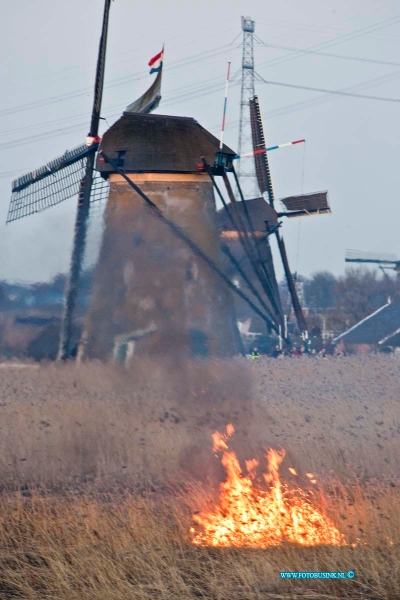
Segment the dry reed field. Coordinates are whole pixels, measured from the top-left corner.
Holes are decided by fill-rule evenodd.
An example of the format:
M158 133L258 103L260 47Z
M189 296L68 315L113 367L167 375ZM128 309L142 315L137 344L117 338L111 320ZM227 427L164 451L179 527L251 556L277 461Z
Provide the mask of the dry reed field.
M259 599L321 599L394 600L400 598L400 464L399 359L380 356L316 360L305 358L281 360L263 359L256 364L241 360L179 365L139 362L131 372L100 364L70 365L43 365L38 368L16 368L5 364L0 373L0 598L113 600L162 598L230 600ZM246 462L255 457L261 460L256 480L261 481L265 469L262 460L266 447L287 451L280 469L283 482L294 483L289 466L298 472L297 482L314 507L338 529L346 542L341 545L322 544L306 546L283 539L279 545L267 547L218 547L193 544L194 516L214 510L219 502L219 486L226 476L219 457L212 453L212 433L222 430L231 422L236 431L229 445L237 454L244 474ZM280 571L334 571L355 570L354 580L281 580ZM311 485L305 474L314 472L317 484Z

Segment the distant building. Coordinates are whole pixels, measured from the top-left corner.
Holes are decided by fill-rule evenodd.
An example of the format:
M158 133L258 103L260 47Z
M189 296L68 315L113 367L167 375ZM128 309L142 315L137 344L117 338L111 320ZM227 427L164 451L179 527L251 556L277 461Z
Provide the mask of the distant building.
M8 358L13 357L37 360L47 359L52 360L56 358L57 353L66 278L65 274L59 274L51 282L40 282L29 285L0 281L0 358ZM81 333L83 316L90 297L91 271L85 271L82 275L80 290L77 306L76 321L74 328L72 346L75 347Z
M396 298L392 302L389 298L389 302L337 337L333 341L337 348L342 348L346 350L361 353L365 353L373 351L386 351L393 350L400 347L400 299Z

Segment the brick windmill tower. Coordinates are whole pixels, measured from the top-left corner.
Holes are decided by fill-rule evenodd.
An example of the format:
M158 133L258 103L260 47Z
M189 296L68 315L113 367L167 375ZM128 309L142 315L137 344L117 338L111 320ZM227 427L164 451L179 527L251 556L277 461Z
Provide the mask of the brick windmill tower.
M218 224L212 183L207 173L201 169L201 156L213 165L220 141L191 118L145 114L131 112L127 111L105 134L102 140L96 168L109 181L110 191L105 217L105 229L81 351L81 357L103 359L111 356L122 364L133 354L156 356L228 356L239 352L240 345L231 293L210 268L153 216L146 205L118 171L117 166L130 178L165 215L175 223L217 264L221 264ZM233 158L235 152L224 146L224 154ZM113 166L102 158L102 153L112 159Z

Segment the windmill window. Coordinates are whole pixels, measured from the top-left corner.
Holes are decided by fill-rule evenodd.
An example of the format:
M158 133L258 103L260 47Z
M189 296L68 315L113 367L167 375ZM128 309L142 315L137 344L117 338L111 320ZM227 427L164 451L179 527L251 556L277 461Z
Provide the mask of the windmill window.
M123 342L115 345L114 350L114 362L117 364L128 365L133 356L135 348L135 341L131 341Z
M195 281L198 279L199 269L197 263L193 262L192 262L187 265L186 270L186 281Z
M120 151L117 151L117 158L115 162L116 162L119 167L123 167L126 155L126 151L124 150Z
M199 330L195 329L191 329L188 331L189 337L189 348L192 356L204 357L208 356L209 352L208 343L208 338L206 334Z

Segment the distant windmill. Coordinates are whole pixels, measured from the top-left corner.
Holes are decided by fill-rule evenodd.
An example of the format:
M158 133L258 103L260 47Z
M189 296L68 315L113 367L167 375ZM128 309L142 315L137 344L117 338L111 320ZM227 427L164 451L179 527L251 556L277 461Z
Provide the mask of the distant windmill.
M293 196L280 200L286 208L286 212L277 212L275 206L275 197L268 157L268 149L266 143L258 96L254 96L250 101L250 109L255 165L258 184L261 194L267 193L271 216L267 223L267 233L274 234L276 238L295 315L299 331L304 333L307 329L307 324L300 303L294 279L290 269L285 244L279 230L281 224L278 219L285 216L289 218L331 213L327 197L327 192L323 192Z
M65 304L59 344L58 358L63 360L69 357L71 353L73 323L85 250L90 206L93 201L108 198L109 183L95 172L96 157L100 142L99 129L104 82L109 16L111 0L105 0L102 27L96 71L93 105L89 133L86 138L86 144L82 144L43 166L15 180L12 185L12 196L7 219L7 223L23 218L58 204L78 194L77 210L70 270L65 297ZM147 92L127 108L127 113L148 113L155 109L160 101L163 51L156 58L161 59L155 80Z
M400 261L395 254L366 252L354 250L346 250L345 262L367 264L376 264L384 273L384 270L393 270L399 274L400 274Z

